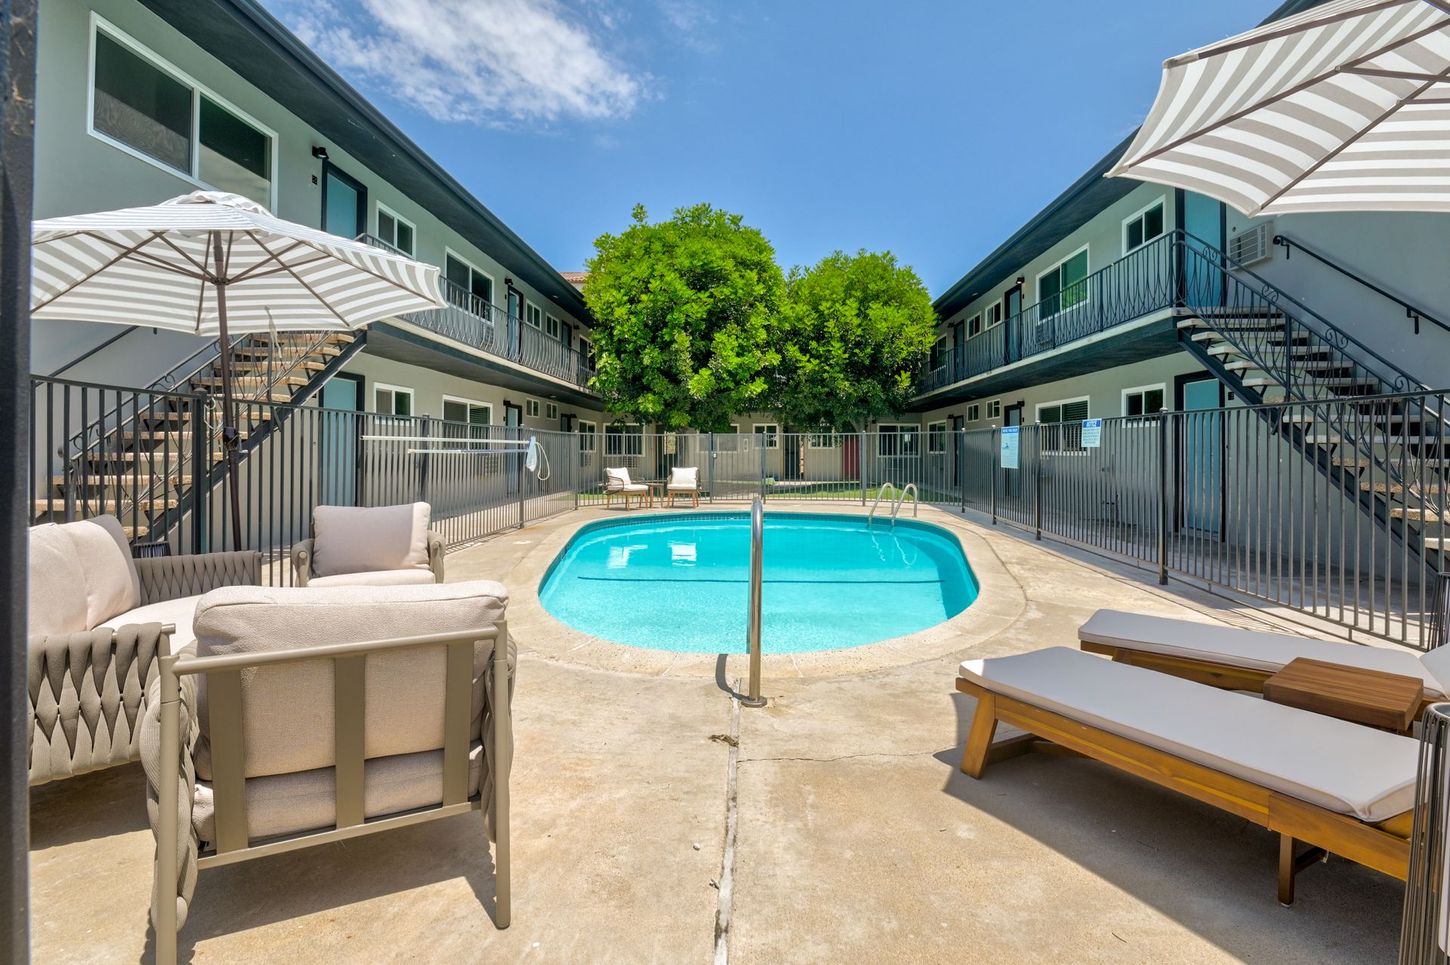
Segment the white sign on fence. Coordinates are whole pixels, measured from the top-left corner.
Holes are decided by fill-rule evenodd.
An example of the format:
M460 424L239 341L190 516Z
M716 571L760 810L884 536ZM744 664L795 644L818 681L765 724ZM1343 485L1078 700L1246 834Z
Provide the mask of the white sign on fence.
M1099 418L1082 420L1082 433L1081 444L1083 448L1096 448L1100 447L1103 420Z
M1002 427L1000 443L1000 466L1005 469L1019 469L1020 440L1020 427L1016 426Z

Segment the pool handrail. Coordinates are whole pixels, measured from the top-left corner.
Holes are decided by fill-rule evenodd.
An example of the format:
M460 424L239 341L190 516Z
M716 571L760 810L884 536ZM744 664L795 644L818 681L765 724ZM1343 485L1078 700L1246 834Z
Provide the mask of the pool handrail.
M919 496L918 489L915 483L908 483L899 493L893 501L891 513L891 519L894 525L900 509L909 493L912 497L913 505L913 518L917 518L919 514Z
M895 499L895 495L900 491L889 481L881 484L868 512L868 526L873 518L881 500L889 489L893 494L893 502Z
M748 695L740 698L741 706L756 708L765 706L766 701L761 695L761 597L763 585L763 550L764 504L762 497L758 494L753 497L751 511L751 544L749 574L749 590L747 616L747 642L749 654L749 676Z

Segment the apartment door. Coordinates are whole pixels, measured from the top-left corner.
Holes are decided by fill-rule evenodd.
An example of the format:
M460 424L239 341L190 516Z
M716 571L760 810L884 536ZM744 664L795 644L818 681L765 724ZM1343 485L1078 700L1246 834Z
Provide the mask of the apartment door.
M358 467L363 418L355 413L363 411L364 383L362 376L340 373L335 375L322 387L319 402L324 411L320 414L319 437L319 504L351 506L358 503Z
M510 285L507 290L507 341L509 356L517 360L521 358L520 345L523 308L523 299L521 293Z
M322 176L322 227L326 232L348 238L355 238L367 232L367 191L363 184L328 161L324 161Z
M1223 522L1224 474L1222 414L1216 411L1224 405L1222 385L1216 377L1208 376L1189 380L1180 380L1177 387L1177 407L1182 413L1176 444L1181 475L1176 495L1177 514L1181 529L1221 534Z
M1004 292L1003 299L1003 363L1007 364L1020 359L1020 330L1023 323L1021 316L1023 300L1023 284L1019 282Z
M802 459L805 435L797 432L784 431L782 438L782 470L781 475L783 479L796 480L803 478Z
M964 328L962 321L952 324L952 346L950 378L954 381L962 377L964 348L965 343Z
M504 448L510 450L504 455L506 488L509 495L519 492L523 462L522 457L522 447L510 444ZM511 443L524 440L527 436L523 431L523 410L521 406L505 401L503 405L504 417L504 438Z
M1220 266L1225 242L1225 208L1221 202L1193 192L1179 191L1181 222L1186 236L1183 248L1179 253L1185 303L1190 307L1218 307L1225 303L1227 280Z

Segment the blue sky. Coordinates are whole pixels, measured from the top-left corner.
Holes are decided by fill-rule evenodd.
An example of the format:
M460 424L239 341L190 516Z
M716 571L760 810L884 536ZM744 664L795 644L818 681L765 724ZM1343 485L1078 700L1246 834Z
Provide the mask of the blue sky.
M813 262L835 249L892 249L939 294L1136 126L1152 102L1162 59L1252 27L1274 7L1270 0L1225 0L1196 4L1143 0L1008 0L408 0L266 0L268 7L561 271L581 267L599 233L623 228L636 201L657 220L682 205L704 200L740 213L774 243L783 266Z

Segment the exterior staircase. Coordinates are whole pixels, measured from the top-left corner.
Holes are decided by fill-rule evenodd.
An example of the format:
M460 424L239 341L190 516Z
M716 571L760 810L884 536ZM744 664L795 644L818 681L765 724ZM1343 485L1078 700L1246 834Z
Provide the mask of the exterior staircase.
M85 425L64 444L53 473L38 483L33 509L34 522L80 518L105 513L117 516L134 547L163 543L204 495L221 482L225 472L222 426L220 353L214 343L182 362L143 391L98 388L96 418L84 419ZM293 407L307 400L363 346L366 335L363 331L262 334L235 337L230 344L234 399L240 436L239 459L243 460L290 416Z
M1443 551L1450 550L1450 499L1450 423L1446 400L1338 327L1216 249L1189 237L1185 242L1181 317L1177 324L1180 343L1247 404L1259 406L1258 414L1286 441L1434 572L1444 571Z

